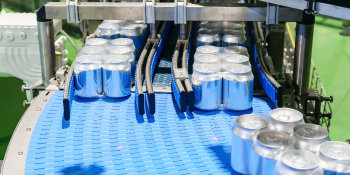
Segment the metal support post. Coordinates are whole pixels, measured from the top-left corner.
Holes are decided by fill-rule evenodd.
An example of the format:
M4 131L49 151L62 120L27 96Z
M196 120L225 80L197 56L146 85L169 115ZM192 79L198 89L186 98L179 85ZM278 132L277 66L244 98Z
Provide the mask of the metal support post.
M307 105L307 101L305 97L309 94L309 87L310 73L311 59L312 51L313 33L314 29L315 17L312 13L305 11L303 17L303 21L297 23L296 30L295 51L294 56L294 60L293 79L295 86L295 95L300 97L300 103L303 110L306 114Z
M180 24L180 39L186 39L186 24Z
M56 68L55 54L54 41L54 37L53 20L38 20L38 34L40 54L41 66L42 76L42 80L43 86L48 86L49 84L49 80L53 77L55 76Z
M150 32L151 38L156 38L157 36L156 25L154 24L150 24Z

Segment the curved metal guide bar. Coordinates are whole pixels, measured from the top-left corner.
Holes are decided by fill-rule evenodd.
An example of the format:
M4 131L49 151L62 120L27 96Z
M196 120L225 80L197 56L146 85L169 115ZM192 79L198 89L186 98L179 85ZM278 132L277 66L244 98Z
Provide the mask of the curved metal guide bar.
M188 64L190 56L190 50L193 33L192 29L194 24L191 21L188 25L188 33L186 40L178 40L175 49L172 61L171 71L172 75L172 86L175 98L176 101L181 111L181 112L185 112L188 106L190 112L194 111L194 94L188 75ZM181 68L178 67L178 61L181 47L183 47L183 49L181 61Z
M182 67L186 67L187 71L188 72L189 72L188 65L190 60L191 54L191 50L194 33L194 29L196 24L196 22L190 22L189 25L189 30L190 36L189 34L188 50L186 55L185 53L186 58L184 59L183 60L183 66L185 61L186 65ZM185 79L184 81L185 87L187 91L187 103L189 111L192 112L194 111L194 102L195 104L194 92L193 90L189 79Z
M70 114L72 102L74 94L74 85L75 77L74 70L75 60L74 60L66 77L64 88L63 97L64 118L66 121L70 120Z
M136 68L135 81L135 97L136 109L139 114L142 115L145 113L145 106L144 102L145 102L143 89L142 80L142 69L143 63L148 51L149 46L150 48L151 42L149 41L148 40L139 58L138 63Z
M178 64L177 66L178 61L179 53L181 45L181 42L178 41L176 45L172 61L171 72L172 82L172 86L175 99L182 113L186 111L187 104L186 106L186 92L183 86L182 85L181 80L177 78L174 72L174 71L178 69Z
M254 45L254 57L256 65L257 73L260 82L266 92L272 101L277 104L278 108L283 106L282 100L283 94L283 88L272 76L268 71L263 61L261 50L261 40L258 35L259 35L259 30L260 30L257 26L256 22L252 22L252 26L253 28L252 33L254 37L252 37Z

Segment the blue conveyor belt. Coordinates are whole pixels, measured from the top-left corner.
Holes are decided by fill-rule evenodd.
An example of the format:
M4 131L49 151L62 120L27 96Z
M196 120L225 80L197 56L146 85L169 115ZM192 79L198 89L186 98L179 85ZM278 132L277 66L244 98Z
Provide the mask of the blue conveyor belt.
M89 99L73 98L70 121L63 120L62 91L56 91L43 110L34 129L27 155L26 167L26 174L166 174L170 173L179 174L233 174L230 164L231 138L231 130L237 116L250 113L259 114L265 114L275 107L268 97L254 97L252 109L238 112L226 111L213 111L209 112L196 110L192 113L181 113L172 94L156 94L157 113L153 115L148 114L143 116L136 115L134 95L121 99Z

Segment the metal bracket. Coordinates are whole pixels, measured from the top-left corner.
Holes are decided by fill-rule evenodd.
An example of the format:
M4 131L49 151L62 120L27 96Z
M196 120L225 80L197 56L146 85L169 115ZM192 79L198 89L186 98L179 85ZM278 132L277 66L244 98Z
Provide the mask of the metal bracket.
M65 66L61 68L56 71L56 80L58 84L61 84L62 81L63 83L67 74L68 74L69 68L68 66Z
M313 14L313 15L317 14L316 7L316 1L314 0L306 0L307 2L306 8L305 12L308 14Z
M174 24L186 24L186 11L187 1L185 0L175 0L174 11Z
M188 76L187 69L185 68L175 68L177 69L173 69L174 74L174 78L176 79L180 79L182 81L186 79L189 79L189 74Z
M144 23L151 24L155 24L155 0L147 1L148 0L143 0L143 19Z
M279 19L279 5L267 3L267 7L266 10L267 8L266 19L266 25L278 25Z
M78 6L79 0L67 0L66 3L67 18L67 22L70 23L77 23L79 22L78 11Z

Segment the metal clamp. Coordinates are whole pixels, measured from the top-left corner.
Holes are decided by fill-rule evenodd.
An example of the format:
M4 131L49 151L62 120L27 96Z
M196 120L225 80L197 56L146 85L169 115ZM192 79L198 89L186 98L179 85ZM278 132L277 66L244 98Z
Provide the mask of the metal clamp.
M267 7L266 10L267 8L266 19L266 25L278 25L279 19L279 5L267 3Z
M316 8L316 1L314 0L306 0L307 2L306 8L305 11L307 14L311 14L315 15L317 13Z
M187 72L187 68L175 68L174 70L173 68L174 78L176 79L180 79L182 81L186 79L189 79L189 76Z
M174 24L186 24L186 11L187 1L185 0L175 0L174 11Z
M148 0L143 0L143 19L144 23L151 24L155 24L155 0L147 1Z
M78 4L79 0L67 0L66 3L67 18L67 22L70 23L77 23L79 22L78 11Z

